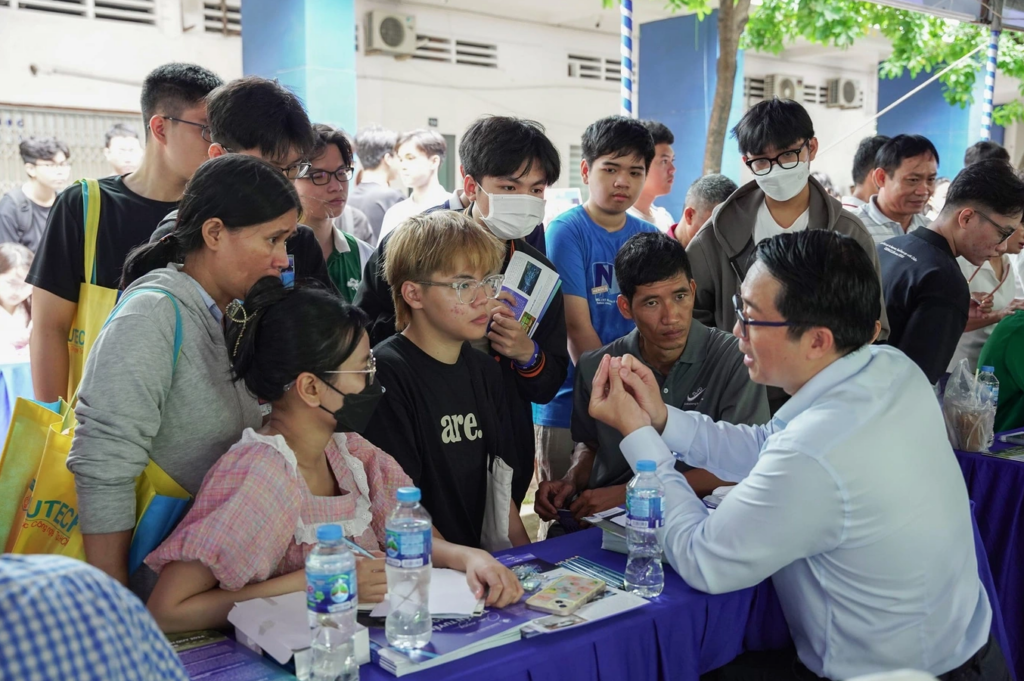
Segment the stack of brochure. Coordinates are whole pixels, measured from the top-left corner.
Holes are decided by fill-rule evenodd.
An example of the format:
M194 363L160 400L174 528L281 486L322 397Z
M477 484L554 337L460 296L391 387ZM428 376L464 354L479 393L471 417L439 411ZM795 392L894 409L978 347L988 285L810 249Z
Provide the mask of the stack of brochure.
M520 251L516 251L511 258L505 272L503 291L511 294L515 301L512 308L515 317L527 332L528 336L532 338L541 319L550 305L560 285L560 279L558 273L537 260Z
M627 513L624 506L610 509L584 518L583 520L601 529L602 533L602 541L601 548L607 550L622 554L628 554L627 535L626 529ZM661 555L661 562L667 562L663 554Z
M599 599L587 604L570 616L556 616L528 609L524 603L534 593L526 593L519 602L502 609L486 608L481 616L452 620L434 620L431 642L421 650L409 652L389 647L383 625L370 627L370 644L372 660L396 677L430 668L528 637L569 629L612 616L646 605L647 600L617 589L607 588L605 594ZM539 573L542 588L553 580L574 573L528 554L502 559L507 566L530 565Z

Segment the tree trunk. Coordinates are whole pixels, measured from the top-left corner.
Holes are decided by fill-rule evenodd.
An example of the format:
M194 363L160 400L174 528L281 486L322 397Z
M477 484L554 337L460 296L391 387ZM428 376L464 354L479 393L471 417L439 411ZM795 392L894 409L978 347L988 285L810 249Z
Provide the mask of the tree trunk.
M718 27L719 55L716 68L717 74L717 81L708 128L708 137L703 166L703 174L720 173L722 156L732 102L740 37L749 19L750 0L721 0L718 12Z

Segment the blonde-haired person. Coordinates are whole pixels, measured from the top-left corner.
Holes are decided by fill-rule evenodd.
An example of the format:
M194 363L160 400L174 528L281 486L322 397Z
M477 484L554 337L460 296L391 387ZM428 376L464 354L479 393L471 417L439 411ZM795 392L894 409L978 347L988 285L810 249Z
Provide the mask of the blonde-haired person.
M448 210L410 217L391 237L384 262L384 274L394 297L399 333L374 348L380 380L387 390L365 432L366 438L395 458L423 493L423 502L440 534L449 542L491 550L530 543L511 496L512 433L500 368L489 356L471 348L470 343L486 334L494 299L501 290L504 247L500 241L466 215Z
M29 341L31 329L31 298L32 288L25 280L34 257L32 251L25 246L14 242L0 243L0 363L29 362Z

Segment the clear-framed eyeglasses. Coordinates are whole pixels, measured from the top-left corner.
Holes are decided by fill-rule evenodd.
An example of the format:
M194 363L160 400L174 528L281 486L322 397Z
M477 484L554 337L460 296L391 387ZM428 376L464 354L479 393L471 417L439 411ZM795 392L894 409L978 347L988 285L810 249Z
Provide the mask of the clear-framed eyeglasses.
M496 274L479 281L475 280L462 280L450 282L418 281L414 282L425 286L448 287L456 291L459 302L463 304L473 304L476 300L481 289L487 299L495 299L500 293L504 279L504 275Z
M366 368L358 370L345 370L327 371L321 372L328 375L341 374L365 374L365 387L368 387L374 383L377 367L376 359L371 349L367 362Z
M325 371L320 373L325 375L344 374L364 374L366 378L364 388L368 387L374 383L377 367L376 360L371 349L365 369L355 370L345 370ZM294 380L284 387L285 392L289 391L295 384Z

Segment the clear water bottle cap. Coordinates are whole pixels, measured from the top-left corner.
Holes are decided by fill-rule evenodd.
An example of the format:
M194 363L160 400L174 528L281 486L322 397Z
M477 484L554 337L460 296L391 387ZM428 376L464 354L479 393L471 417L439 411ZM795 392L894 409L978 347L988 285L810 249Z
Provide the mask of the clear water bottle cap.
M656 463L651 460L641 460L637 462L637 472L652 472L656 470Z
M421 490L415 487L402 487L397 490L397 500L400 502L417 502L421 500Z
M343 536L341 525L331 524L326 524L318 527L316 533L318 542L340 541Z
M982 366L981 369L982 372L994 373L994 367L992 366Z

